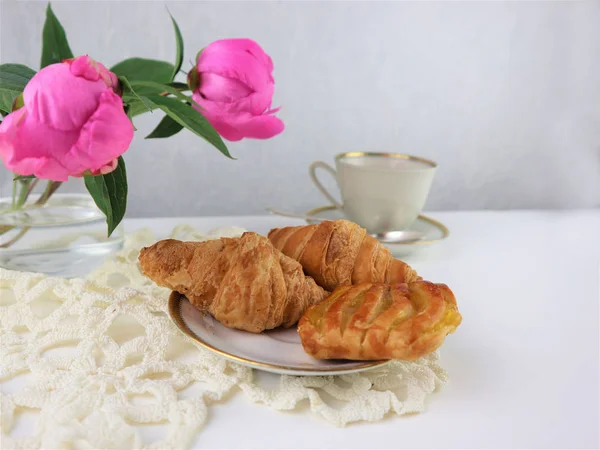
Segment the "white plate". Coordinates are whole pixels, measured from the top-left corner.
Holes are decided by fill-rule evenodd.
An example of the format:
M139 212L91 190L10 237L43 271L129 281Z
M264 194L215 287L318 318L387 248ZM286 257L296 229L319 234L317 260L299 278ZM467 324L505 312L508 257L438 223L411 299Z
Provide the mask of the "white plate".
M418 249L420 249L427 245L439 242L449 236L449 231L447 227L440 222L420 214L415 221L407 230L420 232L424 235L424 239L419 241L395 244L383 243L391 252L394 256L409 254ZM310 210L305 215L327 220L336 220L345 218L343 212L334 206L325 206ZM319 223L316 221L306 220L310 224Z
M223 357L238 363L258 369L279 374L309 376L337 375L358 372L381 366L389 361L317 360L305 353L302 347L299 336L295 327L287 329L277 329L257 334L228 328L222 325L209 314L205 314L196 309L183 295L173 292L169 299L169 314L179 328L186 334L207 349Z

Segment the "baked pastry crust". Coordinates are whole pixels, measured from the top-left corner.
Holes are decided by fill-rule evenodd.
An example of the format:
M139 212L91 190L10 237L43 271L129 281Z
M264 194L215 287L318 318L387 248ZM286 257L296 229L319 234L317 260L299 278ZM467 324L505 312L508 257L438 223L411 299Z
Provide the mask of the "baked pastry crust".
M354 223L346 220L325 221L320 224L272 229L267 236L275 247L286 255L300 262L306 274L314 278L317 283L325 289L331 291L340 286L366 282L377 283L395 283L410 282L419 279L418 275L408 264L394 258L389 251L378 240L367 234L366 230Z
M304 350L313 357L320 359L384 360L389 359L415 360L433 351L441 346L447 334L452 333L460 325L462 318L458 311L455 296L445 284L435 284L428 281L418 281L405 284L380 284L363 283L357 285L340 287L320 303L309 308L298 323L298 330Z
M316 284L312 278L305 276L299 263L276 250L268 239L255 233L247 232L239 238L225 238L202 242L184 242L171 239L163 240L141 250L139 260L143 273L156 283L185 295L196 308L207 311L225 326L257 333L280 326L289 327L296 324L306 309L326 297L328 293Z

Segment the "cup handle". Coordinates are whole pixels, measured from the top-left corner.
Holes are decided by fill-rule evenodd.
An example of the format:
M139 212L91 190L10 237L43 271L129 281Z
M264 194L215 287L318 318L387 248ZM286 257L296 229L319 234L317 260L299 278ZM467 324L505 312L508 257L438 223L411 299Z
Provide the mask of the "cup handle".
M309 166L309 170L310 176L313 182L322 194L334 205L339 209L343 208L341 204L328 192L318 179L316 173L316 169L319 168L325 169L327 171L337 180L336 171L330 166L324 162L320 161L316 161Z

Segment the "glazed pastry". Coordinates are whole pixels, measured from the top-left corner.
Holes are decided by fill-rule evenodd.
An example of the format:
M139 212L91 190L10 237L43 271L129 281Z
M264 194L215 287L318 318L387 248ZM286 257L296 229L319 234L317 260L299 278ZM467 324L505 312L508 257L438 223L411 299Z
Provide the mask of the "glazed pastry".
M315 358L324 359L379 360L392 359L415 360L437 349L443 342L447 334L454 332L461 322L462 318L458 311L455 298L451 290L445 284L436 284L426 281L417 281L412 283L395 285L366 283L338 288L327 298L320 303L308 309L299 322L298 330L304 350Z
M185 295L196 308L207 311L225 326L257 333L280 326L289 327L296 324L306 309L326 297L327 293L315 283L312 278L305 276L299 263L276 250L267 238L251 232L243 234L241 238L225 238L202 242L184 242L170 239L164 240L141 250L139 259L143 273L156 283Z
M272 229L267 235L275 247L286 255L300 262L306 274L314 278L317 283L325 289L331 291L340 286L365 282L378 283L393 283L410 282L419 279L418 275L409 265L392 257L389 251L376 239L367 234L365 229L352 222L344 220L325 221L320 224Z

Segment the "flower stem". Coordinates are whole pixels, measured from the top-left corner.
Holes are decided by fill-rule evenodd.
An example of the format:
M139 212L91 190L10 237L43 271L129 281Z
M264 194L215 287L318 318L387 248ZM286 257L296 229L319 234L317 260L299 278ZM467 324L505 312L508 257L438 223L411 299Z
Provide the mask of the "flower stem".
M20 180L15 183L22 183L20 194L15 204L16 192L15 194L16 189L13 189L13 199L11 211L14 211L21 208L33 190L39 180L37 179L33 180L30 179L26 180ZM37 201L34 203L32 207L40 207L44 205L52 195L63 183L49 180L44 191ZM23 237L30 227L23 227L12 239L0 245L0 248L7 248ZM0 235L4 234L16 228L16 226L10 225L0 226Z
M1 226L0 227L0 235L4 234L16 227L12 225L3 225Z
M17 185L20 187L18 196L16 200L12 205L12 211L20 209L25 203L31 191L30 188L32 184L33 179L28 178L26 179L21 179L17 181ZM13 197L14 200L14 194Z
M18 234L8 241L0 245L0 248L7 248L9 247L20 239L30 228L31 227L25 227L20 230Z
M27 190L27 192L25 196L25 202L29 196L39 181L39 179L35 178L31 184L29 186Z
M18 181L17 180L13 180L12 193L11 205L11 209L13 208L16 202L16 198L17 186Z
M185 92L190 90L190 88L188 87L175 87L176 90L180 92ZM166 91L159 94L159 96L161 96L165 97L172 94L171 93Z
M34 205L37 206L42 206L62 184L62 182L53 181L49 181L47 185L46 186L45 190L40 197L35 203Z

